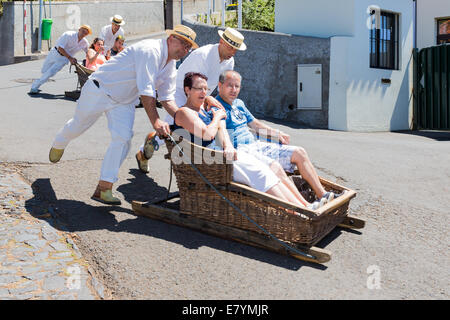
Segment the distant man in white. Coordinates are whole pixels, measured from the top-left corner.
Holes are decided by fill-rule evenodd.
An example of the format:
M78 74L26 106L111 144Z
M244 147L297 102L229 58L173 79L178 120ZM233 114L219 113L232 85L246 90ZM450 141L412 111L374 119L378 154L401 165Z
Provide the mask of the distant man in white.
M244 42L244 36L236 30L231 28L226 28L225 31L219 30L218 33L220 37L219 43L215 44L209 44L201 47L190 53L177 70L177 76L175 98L176 106L181 107L186 103L187 98L184 92L183 83L186 73L191 72L198 72L206 75L208 88L207 95L207 104L214 105L220 104L217 100L210 96L217 86L219 82L219 77L222 72L234 69L234 56L238 50L246 50L246 46ZM155 132L151 132L146 136L145 141L135 156L137 161L138 166L141 172L148 173L148 160L152 157L154 150L163 142L157 137ZM167 115L166 121L173 125L173 118Z
M114 43L116 39L119 35L123 37L124 37L124 29L120 26L122 26L126 23L120 15L114 15L114 16L110 18L111 24L103 27L102 28L98 37L99 38L103 40L104 40L104 50L106 54L114 45Z
M105 112L112 140L102 163L100 178L92 199L108 204L121 204L120 200L112 195L113 183L117 181L119 169L127 155L131 144L135 112L135 107L140 97L148 117L153 127L160 136L167 136L170 132L169 124L159 118L156 108L156 90L163 106L169 114L173 115L178 109L174 101L176 74L175 61L181 59L193 48L199 47L195 42L196 34L192 29L182 25L178 25L172 30L166 30L168 39L152 39L141 41L127 48L119 55L99 67L89 78L83 87L73 118L69 120L56 136L49 154L49 160L54 163L58 162L61 158L65 149L71 140L77 137L93 125L100 116Z
M34 81L31 87L30 94L35 94L39 92L39 87L46 82L59 71L68 63L75 64L78 60L73 56L77 53L82 50L86 53L88 51L89 43L85 37L93 33L89 25L82 25L78 31L65 31L58 39L55 47L51 49L45 60L41 70L42 74L41 78Z

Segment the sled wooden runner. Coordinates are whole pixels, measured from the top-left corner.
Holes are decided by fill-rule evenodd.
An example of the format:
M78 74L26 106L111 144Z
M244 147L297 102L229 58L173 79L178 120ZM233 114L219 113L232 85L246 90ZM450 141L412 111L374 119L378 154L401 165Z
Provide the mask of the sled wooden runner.
M219 159L225 159L223 152L207 149L180 138L177 143L171 136L171 141L165 141L169 153L164 156L171 161L179 192L166 199L155 202L132 202L132 208L135 214L196 230L204 233L258 247L293 257L297 259L321 264L330 261L332 252L314 246L337 226L353 229L359 229L365 227L365 221L348 215L350 201L357 195L355 191L319 177L321 183L327 191L331 191L340 196L316 210L300 207L232 180L233 165L224 161L206 163L202 155L206 152ZM289 176L303 197L310 203L318 199L309 185L296 171ZM180 199L176 202L172 202L176 198Z
M289 250L267 236L253 232L232 227L201 219L191 215L181 213L180 211L159 205L136 201L132 201L132 208L136 215L143 216L168 223L184 227L226 239L269 250L278 253L290 256L297 259L321 264L330 261L331 255L330 251L315 247L308 248L304 246L296 245L295 248L299 250L315 257L317 259L308 259Z

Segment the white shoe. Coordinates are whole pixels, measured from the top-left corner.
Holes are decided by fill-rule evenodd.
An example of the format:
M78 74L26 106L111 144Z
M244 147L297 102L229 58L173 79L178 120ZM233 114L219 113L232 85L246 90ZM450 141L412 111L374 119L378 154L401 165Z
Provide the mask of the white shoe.
M335 198L335 194L332 192L327 192L321 197L324 198L328 201L326 202L330 202Z
M319 200L314 201L313 203L308 205L307 208L314 211L323 206L328 202L326 198L321 198L319 202Z

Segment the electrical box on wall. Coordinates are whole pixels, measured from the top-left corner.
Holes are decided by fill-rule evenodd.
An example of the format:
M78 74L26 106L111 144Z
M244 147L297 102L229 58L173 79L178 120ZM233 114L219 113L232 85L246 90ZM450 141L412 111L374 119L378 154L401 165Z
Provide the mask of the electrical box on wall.
M322 109L322 64L302 64L298 65L297 98L297 109L305 109L309 110L314 109Z

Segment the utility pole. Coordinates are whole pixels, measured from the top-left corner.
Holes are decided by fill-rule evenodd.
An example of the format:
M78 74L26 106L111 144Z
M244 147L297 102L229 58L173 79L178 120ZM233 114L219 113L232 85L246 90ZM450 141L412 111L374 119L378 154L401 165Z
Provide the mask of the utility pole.
M221 23L222 27L225 27L225 20L226 14L225 16L226 6L226 0L222 0L222 25Z
M39 16L38 41L38 52L41 52L42 44L42 14L43 4L43 0L39 0Z
M26 20L27 16L26 5L26 0L24 0L23 3L23 31L24 49L24 55L28 54L27 53L27 27Z
M243 0L238 0L238 28L241 29L242 29L242 4Z

